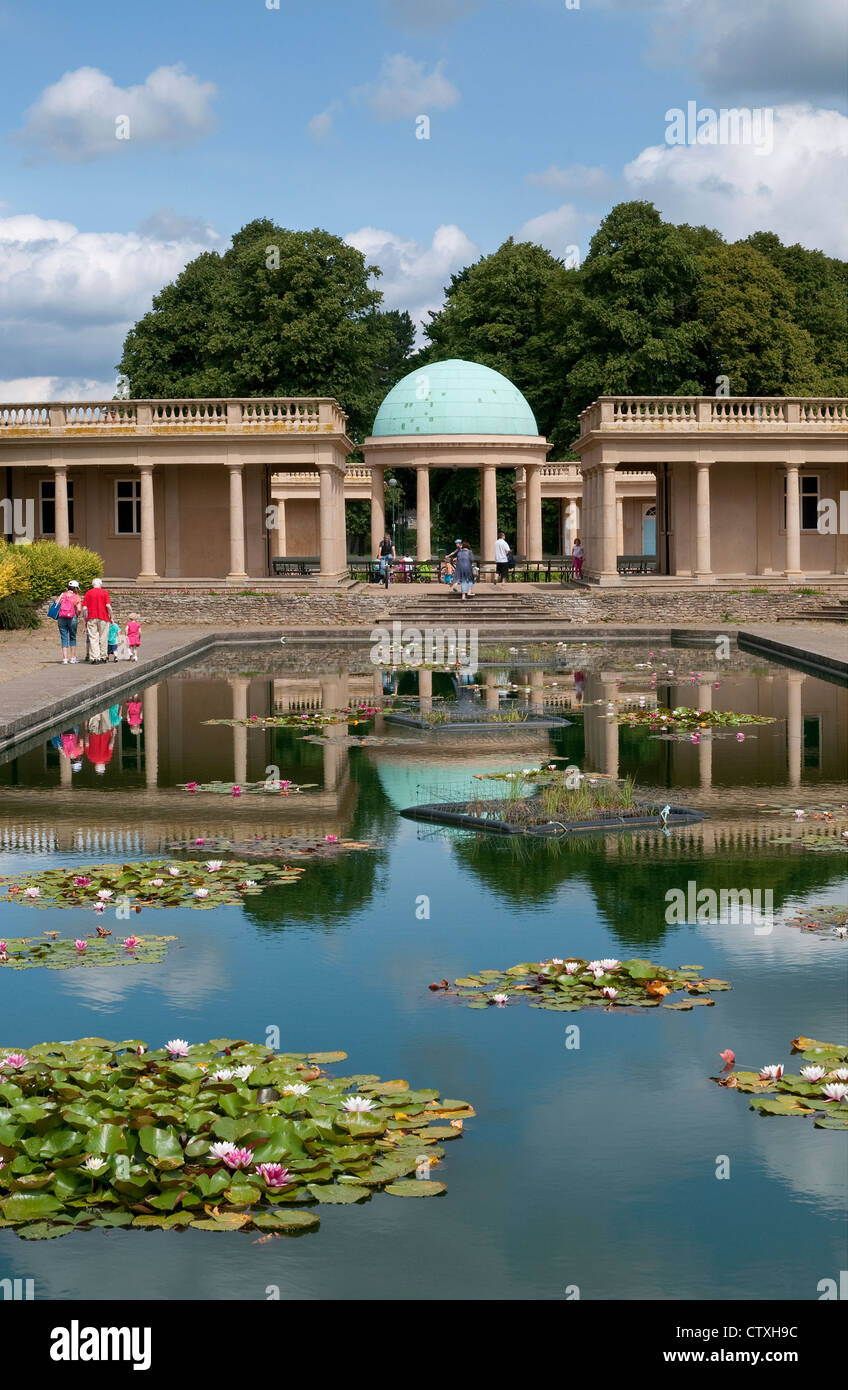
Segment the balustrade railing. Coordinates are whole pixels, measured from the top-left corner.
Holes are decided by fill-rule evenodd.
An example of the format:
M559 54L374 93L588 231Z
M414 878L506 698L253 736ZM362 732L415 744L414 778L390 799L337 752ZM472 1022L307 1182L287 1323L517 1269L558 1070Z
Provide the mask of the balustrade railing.
M275 398L125 400L66 402L0 403L0 434L76 434L93 431L153 433L172 431L176 433L205 432L345 432L347 416L334 400L322 398Z
M584 435L594 430L668 430L762 429L789 432L798 429L829 430L844 427L848 418L848 400L843 398L674 396L670 397L611 396L599 398L580 414L580 434Z

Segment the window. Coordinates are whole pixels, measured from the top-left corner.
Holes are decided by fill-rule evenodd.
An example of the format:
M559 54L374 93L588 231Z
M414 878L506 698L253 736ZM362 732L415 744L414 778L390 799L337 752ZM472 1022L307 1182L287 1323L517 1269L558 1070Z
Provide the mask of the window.
M40 534L44 536L55 536L55 479L40 481ZM67 482L69 532L73 535L75 531L74 520L74 485L72 481Z
M805 768L817 769L821 768L821 720L819 716L803 717L803 764Z
M115 481L115 532L119 535L139 535L141 531L141 484L139 479L119 480Z
M817 531L819 516L818 508L820 492L820 479L818 475L806 474L801 474L799 482L800 488L800 526L802 531ZM783 519L784 531L786 527L786 497L787 481L784 476L783 493L784 500L783 511Z

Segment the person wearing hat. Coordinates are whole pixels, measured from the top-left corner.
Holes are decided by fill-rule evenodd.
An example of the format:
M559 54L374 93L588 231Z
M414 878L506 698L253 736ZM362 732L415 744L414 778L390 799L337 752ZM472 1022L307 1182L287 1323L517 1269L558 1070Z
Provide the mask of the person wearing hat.
M463 545L463 541L460 537L455 540L455 547L454 551L449 553L445 558L446 563L450 563L452 570L452 581L450 586L450 590L453 594L459 592L459 581L456 572L456 559Z
M78 581L70 580L60 596L57 623L60 639L63 664L76 664L76 644L78 620L82 604Z

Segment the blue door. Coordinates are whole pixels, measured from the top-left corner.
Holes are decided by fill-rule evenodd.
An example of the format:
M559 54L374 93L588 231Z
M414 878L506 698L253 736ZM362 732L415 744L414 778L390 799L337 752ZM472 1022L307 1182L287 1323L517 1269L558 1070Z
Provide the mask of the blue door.
M656 516L654 511L654 514L647 514L643 517L642 524L642 554L647 555L656 555Z

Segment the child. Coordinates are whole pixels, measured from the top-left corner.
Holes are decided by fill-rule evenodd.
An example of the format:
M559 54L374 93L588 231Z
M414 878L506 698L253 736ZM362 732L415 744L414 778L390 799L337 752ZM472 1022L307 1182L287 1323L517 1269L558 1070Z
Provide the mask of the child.
M125 631L119 628L117 642L117 658L118 662L130 660L130 651Z
M576 537L572 547L573 569L575 579L581 579L584 557L584 550L579 537Z
M140 621L137 613L132 613L126 627L126 634L130 652L130 659L134 661L138 661L138 651L141 642Z
M117 645L120 628L118 623L113 620L109 623L107 638L107 660L117 662Z

